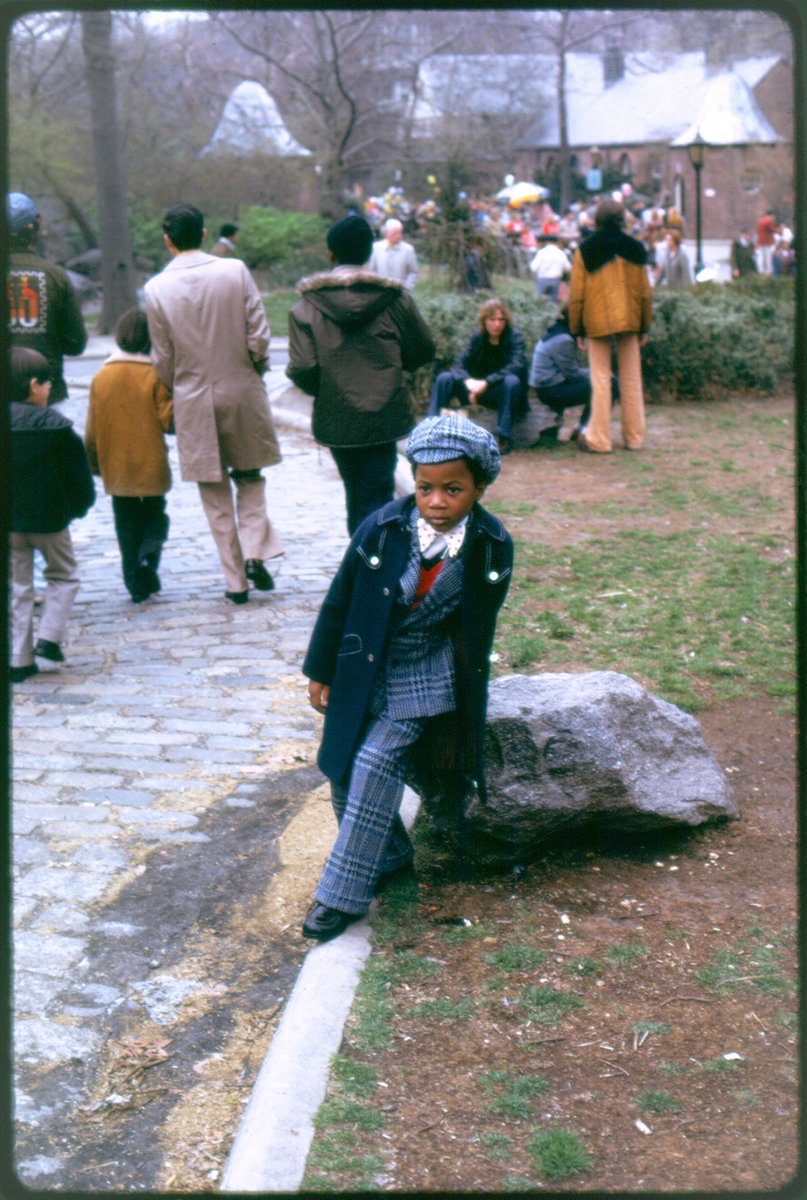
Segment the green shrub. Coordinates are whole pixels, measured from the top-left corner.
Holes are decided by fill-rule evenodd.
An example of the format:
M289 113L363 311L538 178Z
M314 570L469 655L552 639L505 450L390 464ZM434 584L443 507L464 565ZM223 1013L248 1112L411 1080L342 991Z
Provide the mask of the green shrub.
M793 386L795 319L795 292L792 279L754 277L724 284L709 283L686 289L658 288L654 295L654 321L641 359L647 401L722 399L732 393L775 394ZM490 297L440 291L416 295L417 303L431 331L437 350L434 362L416 373L414 386L417 406L424 410L436 373L449 367L476 325L476 314L481 302ZM536 299L531 288L518 280L498 278L492 291L510 304L515 326L524 334L529 355L555 315L555 305L544 299Z
M291 286L304 275L327 267L325 239L329 223L319 215L283 211L270 207L252 206L240 212L238 250L250 269L269 270L273 287Z
M432 363L416 372L414 385L417 404L420 409L425 409L436 374L450 366L470 336L477 328L477 314L481 305L490 295L472 295L447 291L417 298L418 307L430 331L436 347L436 357ZM551 322L556 310L552 303L544 299L536 299L533 294L525 289L505 284L494 295L507 303L512 312L514 325L525 336L528 356Z
M725 284L706 284L686 289L658 289L654 297L654 321L642 357L644 382L648 399L658 401L668 399L699 400L724 397L730 393L743 392L775 393L793 386L795 295L792 281L766 277L750 284L746 280Z

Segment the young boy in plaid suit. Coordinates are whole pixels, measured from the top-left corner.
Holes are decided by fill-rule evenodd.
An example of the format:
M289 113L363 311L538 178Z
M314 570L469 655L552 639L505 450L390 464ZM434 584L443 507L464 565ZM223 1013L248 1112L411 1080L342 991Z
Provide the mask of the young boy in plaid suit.
M412 865L413 848L398 812L415 750L453 772L463 794L484 796L484 737L490 653L498 611L507 594L513 562L512 542L503 525L477 502L501 469L496 438L462 415L424 419L410 435L405 451L414 471L415 494L388 504L369 516L357 529L320 611L303 666L312 706L326 716L318 764L330 781L339 830L303 925L303 936L321 941L335 937L366 912L382 878Z

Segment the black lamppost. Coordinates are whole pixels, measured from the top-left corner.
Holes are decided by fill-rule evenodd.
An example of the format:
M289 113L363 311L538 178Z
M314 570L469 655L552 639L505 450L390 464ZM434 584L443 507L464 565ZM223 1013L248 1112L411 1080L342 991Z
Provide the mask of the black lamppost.
M694 139L687 147L690 162L695 171L696 181L696 255L695 272L696 276L703 269L702 248L702 227L701 204L702 193L701 186L701 172L705 161L707 145L700 133L696 132Z

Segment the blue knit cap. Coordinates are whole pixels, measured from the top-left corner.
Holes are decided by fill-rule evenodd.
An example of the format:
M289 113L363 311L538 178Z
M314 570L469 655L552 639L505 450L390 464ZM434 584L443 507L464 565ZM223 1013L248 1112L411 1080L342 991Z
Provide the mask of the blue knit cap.
M10 233L16 234L34 221L39 214L36 205L26 194L13 192L7 195L7 215Z
M450 414L442 416L425 418L410 434L405 449L406 457L414 469L417 464L434 464L454 460L464 456L478 464L490 484L500 472L501 461L497 442L491 433L465 416Z

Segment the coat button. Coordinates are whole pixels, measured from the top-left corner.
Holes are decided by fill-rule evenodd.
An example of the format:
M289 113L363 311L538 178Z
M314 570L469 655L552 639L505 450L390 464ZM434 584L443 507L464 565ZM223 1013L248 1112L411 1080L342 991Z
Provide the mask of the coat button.
M383 595L385 596L389 596L390 592L389 588L385 587L383 590Z
M373 662L374 660L374 655L372 654L368 654L368 662Z
M372 555L369 561L371 566L376 567L380 564L380 560L378 556Z
M495 582L499 577L499 573L494 570L490 571L488 578L491 582Z

